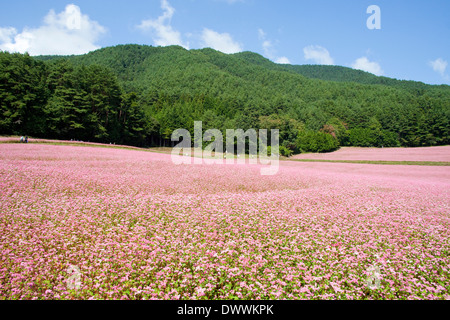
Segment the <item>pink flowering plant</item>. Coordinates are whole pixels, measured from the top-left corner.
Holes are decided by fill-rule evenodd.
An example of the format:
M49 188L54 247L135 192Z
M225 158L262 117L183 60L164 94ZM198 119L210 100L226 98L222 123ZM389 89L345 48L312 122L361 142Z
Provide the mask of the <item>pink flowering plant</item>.
M0 144L0 299L346 299L447 299L450 295L449 259L450 173L447 167L409 166L385 166L362 164L281 162L277 175L261 176L260 165L175 165L169 155L130 150L31 144Z

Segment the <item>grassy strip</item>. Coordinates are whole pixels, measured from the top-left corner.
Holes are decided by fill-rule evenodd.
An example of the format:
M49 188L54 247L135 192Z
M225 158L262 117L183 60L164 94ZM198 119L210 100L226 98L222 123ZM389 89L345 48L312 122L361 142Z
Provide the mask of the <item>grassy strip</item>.
M304 162L313 162L336 163L342 163L363 164L367 164L390 165L408 165L429 166L450 166L450 162L443 162L421 161L381 161L359 160L333 160L313 159L289 159L289 161Z

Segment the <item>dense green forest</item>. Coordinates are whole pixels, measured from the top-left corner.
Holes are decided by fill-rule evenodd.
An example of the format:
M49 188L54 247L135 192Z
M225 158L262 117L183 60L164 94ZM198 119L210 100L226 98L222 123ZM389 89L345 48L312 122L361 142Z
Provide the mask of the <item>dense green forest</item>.
M281 152L285 155L301 152L325 152L334 150L341 146L406 146L411 147L449 144L450 86L436 86L375 76L365 72L337 66L297 66L276 64L255 53L247 52L229 55L211 49L187 50L177 46L159 47L132 45L123 45L98 50L85 55L61 57L51 56L31 57L27 55L0 52L0 134L27 134L35 137L79 140L145 146L170 145L170 136L175 129L184 128L194 132L194 121L203 121L203 129L216 128L223 132L227 129L280 129Z

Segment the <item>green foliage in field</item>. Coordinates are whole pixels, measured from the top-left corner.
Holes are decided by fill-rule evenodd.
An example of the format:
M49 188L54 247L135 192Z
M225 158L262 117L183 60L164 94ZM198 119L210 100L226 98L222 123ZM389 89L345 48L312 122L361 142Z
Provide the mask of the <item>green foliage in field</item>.
M113 142L141 146L171 145L170 138L174 129L187 128L193 135L194 121L203 121L203 130L217 128L225 134L226 129L280 129L280 152L287 154L304 151L323 152L334 150L341 145L368 146L427 146L449 144L450 86L432 86L417 82L394 80L343 67L323 66L293 66L276 64L254 53L246 52L230 55L207 49L189 51L177 46L163 47L124 45L97 50L83 56L31 58L27 55L0 53L0 134L25 134L48 138L80 139L86 141Z
M317 132L310 130L302 131L299 135L297 144L301 152L311 152L318 153L331 152L337 150L339 146L338 140L331 135L323 132Z

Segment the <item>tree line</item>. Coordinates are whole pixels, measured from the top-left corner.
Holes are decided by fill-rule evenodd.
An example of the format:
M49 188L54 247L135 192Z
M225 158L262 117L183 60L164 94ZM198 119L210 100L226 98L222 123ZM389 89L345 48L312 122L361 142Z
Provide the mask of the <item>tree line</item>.
M283 155L302 152L328 152L344 146L382 147L401 146L410 147L449 144L450 87L429 85L391 80L386 85L358 83L359 73L347 81L332 81L308 78L294 68L275 64L254 53L228 55L209 49L187 51L180 47L159 47L126 45L101 49L83 56L57 57L31 57L26 54L13 54L0 51L0 134L25 134L36 137L124 144L144 147L153 146L172 146L171 135L175 129L186 128L193 134L194 121L203 121L203 129L220 129L225 135L226 129L280 129L280 150ZM320 69L320 74L336 72L338 68ZM337 77L330 73L329 78Z
M82 66L76 66L64 59L49 63L36 60L28 55L0 53L0 111L2 116L0 120L0 134L28 135L36 137L67 140L71 139L95 142L113 142L134 145L144 145L148 125L145 113L137 104L135 95L125 93L118 82L117 77L110 69L98 65Z

